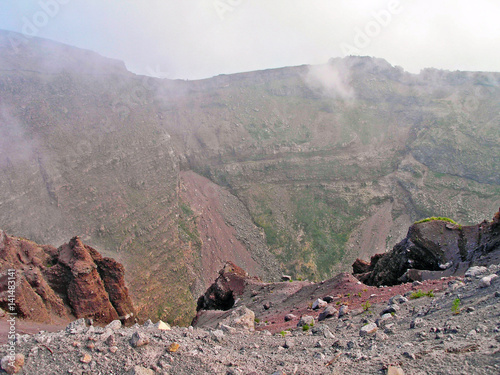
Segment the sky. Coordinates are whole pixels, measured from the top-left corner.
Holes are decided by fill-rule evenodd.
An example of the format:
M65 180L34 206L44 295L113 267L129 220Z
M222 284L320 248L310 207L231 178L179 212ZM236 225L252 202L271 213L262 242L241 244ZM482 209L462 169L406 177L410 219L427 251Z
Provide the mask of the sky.
M104 56L122 60L131 72L164 78L193 80L224 74L307 64L324 64L331 58L352 55L380 57L415 74L427 67L451 70L500 71L500 0L208 0L0 0L0 28L20 32L27 37L36 36L95 51Z

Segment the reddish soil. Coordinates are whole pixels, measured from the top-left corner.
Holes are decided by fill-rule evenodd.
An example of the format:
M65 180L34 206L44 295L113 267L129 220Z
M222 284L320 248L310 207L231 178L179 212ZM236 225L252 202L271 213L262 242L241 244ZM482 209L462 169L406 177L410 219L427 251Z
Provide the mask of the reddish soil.
M350 310L361 309L368 301L371 305L387 301L393 296L420 289L425 292L430 290L439 291L447 287L448 281L455 278L446 278L423 281L421 285L415 286L410 283L387 287L380 287L368 286L360 282L349 273L342 273L330 279L320 283L314 283L307 281L264 283L254 278L242 277L230 272L223 272L205 295L205 300L214 300L204 304L209 308L216 308L217 300L226 295L232 290L236 299L253 311L259 323L255 325L257 330L268 330L273 333L296 327L301 315L310 315L317 319L322 309L312 310L312 303L318 298L329 296L333 297L331 304L338 309L342 304L348 305ZM215 328L224 314L219 311L201 309L198 314L194 324L200 327L211 327ZM285 323L284 318L289 312L297 317Z
M330 295L336 299L331 304L338 309L341 304L347 304L350 310L360 309L367 301L371 304L383 303L389 300L392 296L399 295L403 295L409 291L414 291L420 289L425 292L432 290L439 291L445 289L450 278L445 280L432 280L424 281L422 285L416 287L409 283L388 287L377 288L349 281L340 283L331 283L333 279L326 281L322 284L311 284L288 298L283 303L279 303L278 309L273 309L272 307L268 310L260 309L260 313L255 312L261 322L265 324L257 326L257 330L268 330L273 333L290 328L295 328L299 320L302 315L309 315L314 317L316 321L320 312L324 309L312 310L310 306L318 298L324 297ZM297 318L287 322L284 321L284 316L289 313L294 314ZM311 293L309 297L303 295ZM268 299L272 301L272 296ZM264 322L268 320L268 325Z
M49 324L45 323L38 323L21 319L17 319L16 324L16 334L34 334L40 332L40 331L55 332L65 329L66 326L69 322L69 320L65 320L55 316L53 316L52 319L53 323ZM2 317L4 318L0 318L0 344L6 344L8 340L8 333L11 325L7 321L7 317Z
M227 224L223 214L223 203L221 199L221 195L230 195L230 193L206 178L191 171L180 172L181 182L181 196L183 200L187 201L197 217L197 226L202 242L201 254L202 268L202 276L205 280L206 288L212 283L218 272L224 265L226 261L230 261L240 266L253 275L259 274L261 267L252 257L247 248L237 239L235 228Z

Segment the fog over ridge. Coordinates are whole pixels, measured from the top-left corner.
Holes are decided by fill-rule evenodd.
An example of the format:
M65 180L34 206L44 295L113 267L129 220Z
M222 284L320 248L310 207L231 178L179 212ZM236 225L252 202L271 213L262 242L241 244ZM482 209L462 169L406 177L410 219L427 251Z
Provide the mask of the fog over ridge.
M263 0L187 0L180 2L169 0L153 0L146 3L132 1L32 0L2 4L4 10L0 16L0 28L51 39L97 52L105 56L125 61L128 69L136 73L166 78L197 79L223 74L305 64L323 64L331 58L350 54L380 57L413 73L427 67L454 70L500 71L500 51L497 47L500 40L500 27L495 17L500 13L500 3L494 0L480 0L475 2L444 0L439 2L399 0L367 1L321 0L305 1L275 0L271 2Z

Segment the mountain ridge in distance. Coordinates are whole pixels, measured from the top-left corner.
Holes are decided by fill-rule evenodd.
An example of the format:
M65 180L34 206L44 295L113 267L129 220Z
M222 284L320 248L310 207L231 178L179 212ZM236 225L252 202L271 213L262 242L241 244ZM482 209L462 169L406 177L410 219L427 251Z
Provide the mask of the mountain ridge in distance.
M284 272L297 277L322 280L350 267L356 257L368 258L397 244L411 223L426 216L447 216L469 225L491 216L500 203L498 172L499 148L499 73L453 72L428 69L414 76L379 59L355 57L335 59L320 67L304 66L220 76L196 81L165 80L128 73L122 63L61 44L34 39L14 50L1 32L0 78L2 135L0 161L0 228L42 243L61 243L78 232L84 241L123 263L139 316L156 316L172 323L189 323L195 311L195 298L209 286L226 260L252 263L258 276L271 281ZM233 253L225 234L231 232L239 252ZM215 260L210 271L201 262L208 257Z

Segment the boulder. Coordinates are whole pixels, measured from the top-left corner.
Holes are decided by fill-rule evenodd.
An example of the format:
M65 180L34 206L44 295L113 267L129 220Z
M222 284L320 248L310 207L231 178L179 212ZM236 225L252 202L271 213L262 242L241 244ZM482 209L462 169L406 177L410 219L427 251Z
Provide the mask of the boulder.
M219 342L223 342L224 338L224 332L221 330L215 330L211 332L211 337L214 341Z
M25 358L23 354L19 353L16 353L13 359L11 356L6 356L2 358L1 363L1 368L8 374L15 374L22 370L23 365L24 367Z
M484 288L490 286L492 281L497 278L498 278L498 275L494 274L493 274L486 276L481 279L480 282L480 287Z
M244 306L240 306L231 311L230 315L221 322L221 324L227 325L238 329L242 329L250 331L254 331L255 327L255 313L251 310Z
M382 311L380 315L388 314L392 314L397 313L400 309L400 307L396 304L391 304L382 310Z
M319 314L318 319L318 321L321 321L326 319L332 317L336 316L338 312L337 311L333 306L328 306Z
M149 344L150 340L150 338L145 334L141 332L137 331L135 331L130 340L130 344L135 348L143 346Z
M313 302L312 307L313 310L319 309L324 307L328 304L325 301L319 298Z
M314 324L314 318L311 316L305 315L301 317L297 325L297 327L301 327L307 324L309 326L313 326Z
M86 322L84 318L79 319L72 322L67 325L65 331L71 334L79 334L84 333L87 327Z
M122 324L120 320L115 320L111 322L105 327L107 329L116 330L121 328L122 326Z
M378 329L377 324L372 322L363 326L360 330L359 334L363 337L364 336L374 335L377 331Z
M205 294L199 297L197 304L197 311L204 310L230 310L234 305L236 296L241 295L245 289L246 281L249 277L245 271L231 262L226 262L225 266L219 273L219 275L213 284L208 289Z
M480 266L472 266L474 267L470 267L465 273L465 276L468 277L475 277L482 274L486 273L488 269L486 268L488 267Z
M297 318L296 317L294 314L287 314L286 316L285 314L284 321L288 322L286 321L290 321Z
M353 270L353 274L361 274L366 273L370 271L370 263L364 260L362 260L358 258L359 259L356 259L352 266Z
M381 316L381 317L377 319L375 323L377 324L377 326L382 328L386 326L387 323L393 320L393 316L389 313L387 313L382 315Z
M356 260L353 265L354 276L362 280L365 284L374 286L393 285L415 280L419 281L451 276L477 275L485 270L479 267L488 264L500 264L500 226L498 222L499 211L491 223L486 221L476 225L468 226L450 225L448 221L434 220L413 224L409 229L407 236L388 253L373 256L369 265L360 260ZM479 266L476 268L468 268L473 266Z
M341 305L340 310L339 308L338 318L340 318L348 314L349 309L347 305Z

